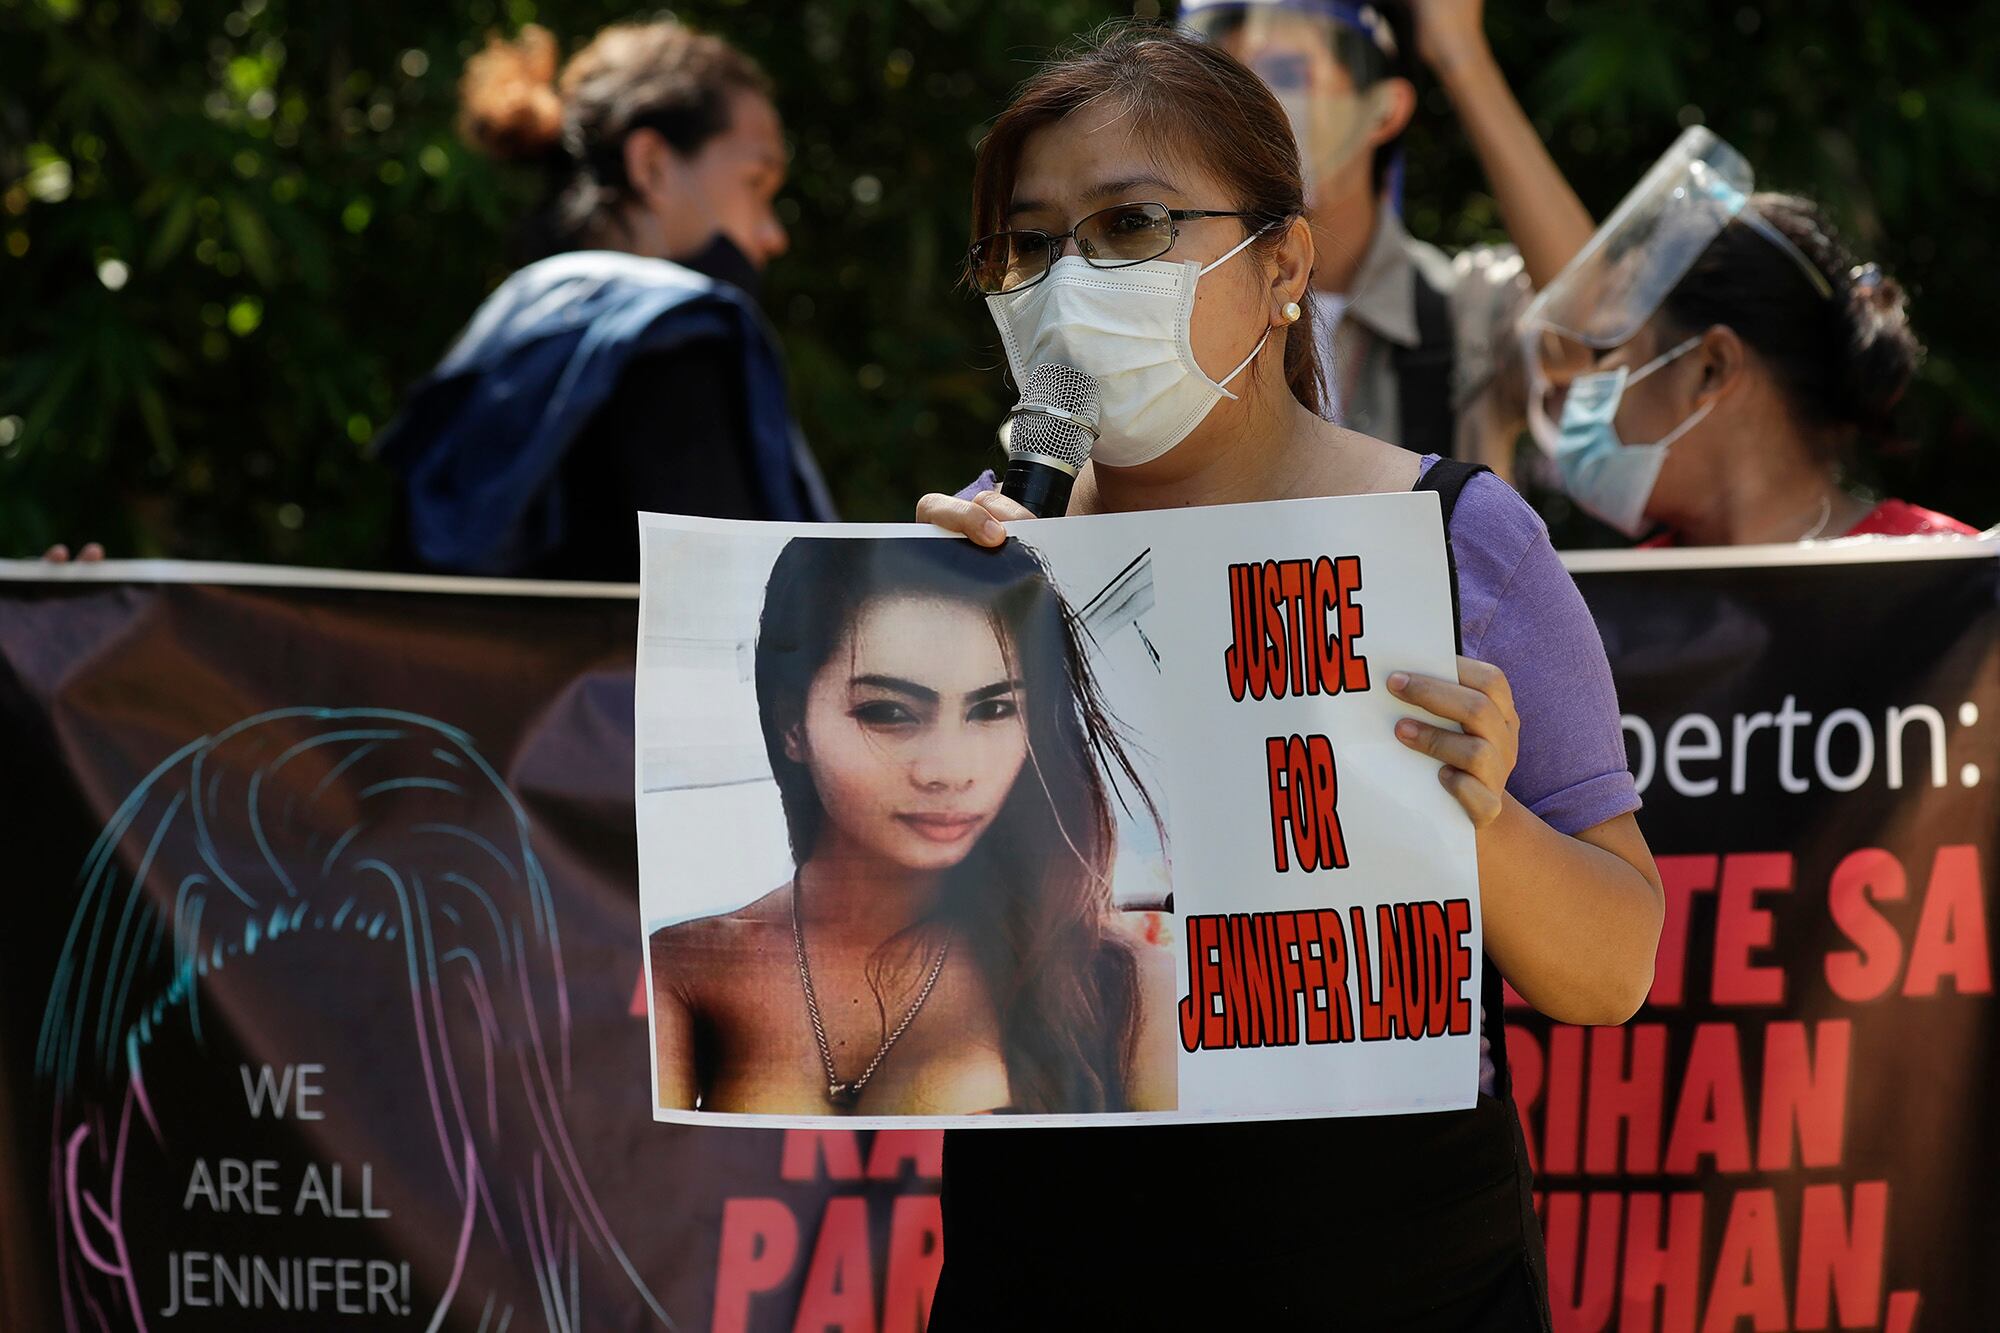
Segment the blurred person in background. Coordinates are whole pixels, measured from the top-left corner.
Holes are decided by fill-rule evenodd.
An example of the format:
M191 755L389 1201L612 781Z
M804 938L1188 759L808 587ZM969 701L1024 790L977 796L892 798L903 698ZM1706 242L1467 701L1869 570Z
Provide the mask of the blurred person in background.
M1869 457L1901 446L1894 416L1923 356L1898 283L1872 263L1861 263L1841 244L1819 204L1793 195L1753 192L1748 162L1712 133L1696 127L1682 136L1522 319L1523 348L1532 381L1530 427L1582 508L1647 546L1782 543L1847 536L1975 533L1965 522L1903 501L1863 496L1848 481Z
M1591 216L1562 176L1506 82L1483 31L1483 0L1389 0L1375 5L1328 0L1183 0L1181 25L1218 44L1259 73L1287 110L1302 156L1316 249L1313 295L1323 411L1337 423L1413 450L1487 464L1511 482L1525 396L1510 330L1532 292L1555 277L1592 234ZM1408 234L1400 212L1401 141L1418 109L1412 56L1419 57L1446 90L1480 162L1513 245L1476 247L1451 256Z
M555 38L531 24L513 42L494 37L468 64L461 85L463 137L499 161L536 165L548 178L544 203L523 225L517 244L531 260L487 298L441 363L411 394L377 449L402 475L402 563L435 572L629 581L639 577L638 509L740 519L803 520L833 517L823 484L790 411L779 345L755 302L761 270L789 246L772 204L786 174L786 147L769 80L753 61L720 39L664 19L606 27L558 71Z

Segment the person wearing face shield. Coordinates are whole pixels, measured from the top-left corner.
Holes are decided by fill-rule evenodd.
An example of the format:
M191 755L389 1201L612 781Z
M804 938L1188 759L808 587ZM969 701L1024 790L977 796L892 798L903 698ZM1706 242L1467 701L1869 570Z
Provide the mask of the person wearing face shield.
M640 575L636 512L641 509L730 518L806 521L834 516L819 472L791 414L779 347L755 300L762 269L789 244L772 206L787 164L782 128L764 72L721 39L665 19L607 27L557 71L554 37L531 24L513 42L495 38L469 62L461 86L461 133L495 159L540 165L548 179L545 202L524 224L516 244L531 260L493 293L377 442L377 453L402 474L399 564L439 573L632 581Z
M1593 224L1508 87L1483 33L1483 0L1182 0L1179 20L1185 29L1224 48L1259 74L1284 105L1300 149L1317 252L1313 286L1324 411L1343 425L1414 450L1484 463L1510 481L1523 410L1522 384L1510 329L1532 291L1553 278L1588 239ZM1422 61L1448 93L1490 183L1513 246L1479 247L1451 256L1409 234L1400 215L1401 138L1417 112L1413 57Z
M1553 460L1565 489L1581 507L1633 539L1654 535L1647 544L1736 545L1867 535L1974 534L1967 523L1899 500L1864 498L1843 480L1863 454L1897 444L1894 415L1922 355L1899 285L1872 263L1860 263L1841 245L1816 204L1796 196L1754 192L1750 164L1706 128L1686 131L1566 270L1524 313L1520 334L1531 383L1529 414L1532 435Z

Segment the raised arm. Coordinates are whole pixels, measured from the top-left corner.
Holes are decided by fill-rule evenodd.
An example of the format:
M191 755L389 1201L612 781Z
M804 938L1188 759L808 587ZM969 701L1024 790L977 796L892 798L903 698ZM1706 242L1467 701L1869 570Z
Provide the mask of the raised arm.
M1420 55L1449 95L1491 187L1503 223L1522 258L1531 282L1538 289L1550 282L1590 238L1595 228L1586 209L1556 165L1506 81L1483 31L1483 0L1412 0Z

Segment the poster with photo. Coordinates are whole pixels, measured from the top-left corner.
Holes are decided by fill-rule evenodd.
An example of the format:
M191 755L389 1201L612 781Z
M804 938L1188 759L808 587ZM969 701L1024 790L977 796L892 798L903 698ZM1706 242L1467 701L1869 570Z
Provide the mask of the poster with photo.
M1415 493L1020 523L997 551L912 525L758 525L645 514L635 725L640 892L656 1117L694 1124L940 1126L1184 1122L1456 1109L1476 1098L1482 959L1473 831L1427 758L1396 743L1393 723L1410 710L1385 689L1391 671L1455 678L1451 588L1435 496Z

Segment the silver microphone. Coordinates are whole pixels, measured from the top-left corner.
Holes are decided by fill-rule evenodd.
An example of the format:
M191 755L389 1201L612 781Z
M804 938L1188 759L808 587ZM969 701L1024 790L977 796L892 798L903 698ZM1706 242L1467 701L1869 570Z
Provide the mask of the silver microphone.
M1098 433L1101 394L1095 377L1060 363L1043 363L1030 369L1019 403L1011 410L998 435L1008 458L1000 491L1039 516L1060 516L1065 513L1075 477L1087 460Z

